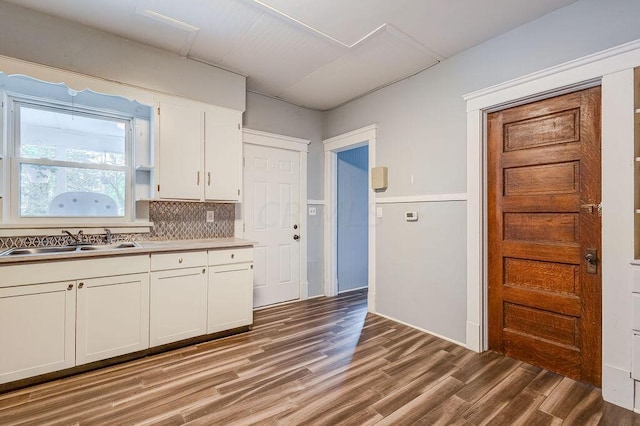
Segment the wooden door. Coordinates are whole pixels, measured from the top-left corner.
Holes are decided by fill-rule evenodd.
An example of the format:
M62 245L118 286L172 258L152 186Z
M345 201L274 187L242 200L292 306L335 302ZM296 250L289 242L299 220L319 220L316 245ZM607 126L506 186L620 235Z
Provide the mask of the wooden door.
M601 380L601 269L598 261L596 273L588 273L587 250L596 250L599 258L601 253L601 211L598 206L601 200L600 91L597 87L490 114L488 118L488 162L489 348L566 376L600 386Z
M245 163L244 174L245 238L257 242L254 246L254 307L258 307L298 299L300 295L300 244L299 235L300 215L303 211L299 205L300 183L300 167L299 152L271 147L244 144Z

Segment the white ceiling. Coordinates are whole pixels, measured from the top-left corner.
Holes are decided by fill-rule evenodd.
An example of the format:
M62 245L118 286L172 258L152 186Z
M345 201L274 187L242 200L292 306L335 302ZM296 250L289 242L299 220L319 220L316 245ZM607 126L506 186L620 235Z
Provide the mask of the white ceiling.
M11 3L60 17L233 71L246 76L248 90L285 100L298 105L320 110L328 110L385 85L414 74L466 49L571 3L577 0L227 0L59 0L53 1L31 0L5 0Z

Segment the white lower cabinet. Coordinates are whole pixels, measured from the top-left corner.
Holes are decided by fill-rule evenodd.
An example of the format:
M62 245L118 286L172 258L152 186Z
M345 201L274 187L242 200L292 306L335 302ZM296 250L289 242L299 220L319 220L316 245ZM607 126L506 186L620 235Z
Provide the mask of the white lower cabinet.
M0 383L5 383L72 367L78 365L148 348L148 283L149 255L129 257L22 264L13 264L0 267L0 366ZM115 270L122 275L112 276ZM102 277L86 279L82 277Z
M76 301L75 281L66 281L4 288L0 288L0 341L2 345L0 352L0 384L75 366L75 323Z
M253 323L253 247L166 253L52 262L0 265L0 383L5 383L114 357L181 340L249 325Z
M253 283L252 248L231 250L218 250L209 252L208 314L207 333L212 333L253 324Z
M77 297L76 338L76 365L84 364L149 348L149 273L142 273L122 276L87 279L78 282Z
M151 255L151 264L157 267L168 267L177 268L181 265L187 265L202 264L200 266L177 269L169 269L151 272L150 287L150 346L156 346L206 334L207 316L207 287L206 252L196 252L171 255L155 255ZM159 263L158 259L164 260Z

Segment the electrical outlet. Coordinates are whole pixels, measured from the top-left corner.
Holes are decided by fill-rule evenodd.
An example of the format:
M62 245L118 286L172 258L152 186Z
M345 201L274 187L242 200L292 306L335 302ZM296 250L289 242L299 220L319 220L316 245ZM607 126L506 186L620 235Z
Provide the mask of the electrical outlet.
M214 222L214 211L207 211L206 214L206 222Z

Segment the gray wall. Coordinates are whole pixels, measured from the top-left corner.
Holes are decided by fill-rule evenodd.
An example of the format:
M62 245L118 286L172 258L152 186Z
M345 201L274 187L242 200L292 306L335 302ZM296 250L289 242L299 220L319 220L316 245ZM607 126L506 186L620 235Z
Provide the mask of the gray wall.
M376 197L397 196L412 196L466 192L466 110L462 95L629 41L640 38L640 0L582 0L457 55L422 73L347 104L326 114L325 137L332 137L374 123L378 124L376 164L389 167L389 189ZM461 342L465 342L466 299L465 242L466 214L458 201L439 204L411 203L401 205L383 205L384 216L377 226L376 272L377 276L377 310L381 313ZM413 228L401 219L401 214L407 210L425 211Z
M338 291L342 292L368 286L368 181L368 146L364 146L337 153L337 267Z
M79 24L46 15L0 1L0 54L33 62L147 88L241 111L245 111L245 78L241 76L151 47L133 42L104 32L88 28Z
M289 103L247 91L247 109L243 116L243 126L250 129L311 140L308 156L308 178L307 193L308 199L323 200L323 168L324 150L322 142L323 122L323 116L321 112L299 107ZM323 295L323 229L322 225L323 211L322 206L317 206L317 216L308 216L307 233L308 267L309 296Z

